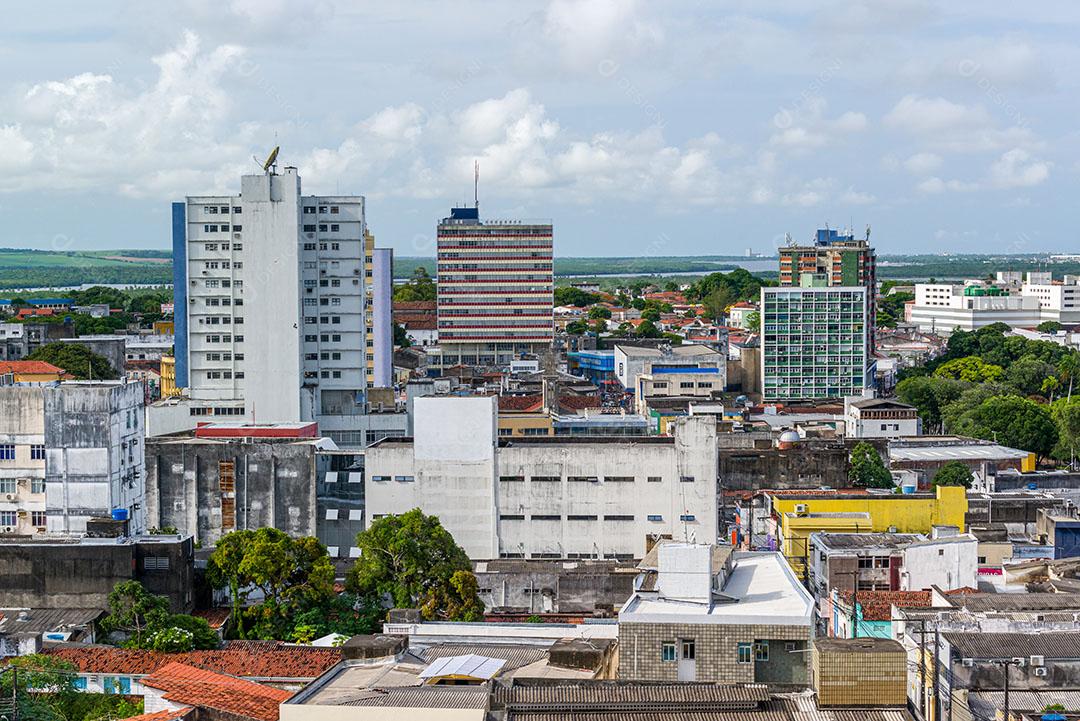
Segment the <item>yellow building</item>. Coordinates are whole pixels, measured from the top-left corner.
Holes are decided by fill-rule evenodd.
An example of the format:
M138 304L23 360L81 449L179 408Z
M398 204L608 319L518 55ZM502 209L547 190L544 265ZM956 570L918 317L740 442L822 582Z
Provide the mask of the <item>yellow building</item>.
M169 321L160 320L153 323L153 332L157 335L174 335L174 321Z
M773 518L777 524L777 534L783 553L797 573L802 573L811 533L822 531L835 533L854 532L929 533L934 526L956 526L962 533L968 505L965 488L939 486L934 492L910 494L852 494L848 493L826 494L768 494Z
M175 357L163 355L161 359L160 373L161 385L161 398L182 396L182 389L176 387L175 361Z
M549 436L554 435L551 415L545 411L529 413L500 413L498 417L498 432L500 437L543 436Z

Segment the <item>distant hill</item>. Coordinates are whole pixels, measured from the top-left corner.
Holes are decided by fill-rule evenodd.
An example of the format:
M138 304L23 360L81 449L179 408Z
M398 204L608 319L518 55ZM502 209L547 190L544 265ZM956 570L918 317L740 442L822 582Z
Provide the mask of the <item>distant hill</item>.
M84 284L163 284L172 282L171 252L155 250L50 251L0 248L0 289L77 286Z

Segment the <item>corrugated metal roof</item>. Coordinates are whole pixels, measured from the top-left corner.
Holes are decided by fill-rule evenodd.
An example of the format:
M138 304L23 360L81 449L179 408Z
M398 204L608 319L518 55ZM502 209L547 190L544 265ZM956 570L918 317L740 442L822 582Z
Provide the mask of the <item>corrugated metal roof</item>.
M419 673L418 676L423 679L436 678L446 676L461 676L479 679L490 679L497 675L505 664L506 660L471 654L445 657L437 659Z
M488 700L488 690L486 686L466 687L455 687L424 686L417 687L377 688L361 690L356 697L343 701L338 705L349 706L398 707L460 709L486 709Z
M60 609L0 609L0 634L38 633L50 631L63 631L86 626L105 613L103 609L81 608L64 608Z
M1047 610L1080 610L1080 594L1074 593L977 593L949 596L948 601L955 607L962 607L974 612L1000 611Z
M980 659L996 659L1022 657L1033 655L1041 655L1050 659L1080 659L1080 633L1070 632L1054 632L1052 633L947 633L942 635L953 648L955 653L962 657Z
M1080 709L1080 690L1050 689L1045 691L1010 691L1010 710L1015 711L1040 711L1052 704L1060 704L1067 709ZM973 712L981 712L992 717L994 712L1004 708L1004 693L1000 691L984 692L969 692L968 697L968 704Z
M575 709L585 710L652 709L659 705L672 710L710 710L752 708L769 699L767 687L762 684L738 685L690 684L668 684L595 682L591 683L533 686L498 687L495 691L495 704L516 710L531 709L537 711L549 711Z

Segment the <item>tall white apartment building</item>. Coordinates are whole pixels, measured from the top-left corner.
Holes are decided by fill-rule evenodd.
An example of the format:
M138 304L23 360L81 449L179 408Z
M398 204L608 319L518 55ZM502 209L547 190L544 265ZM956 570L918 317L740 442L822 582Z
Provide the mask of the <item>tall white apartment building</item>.
M110 516L116 510L129 519L129 530L133 535L146 531L144 452L144 388L141 382L109 381L82 381L47 384L16 384L0 388L0 534L28 535L42 532L66 534L84 534L89 518Z
M366 411L367 388L391 385L393 342L391 315L392 255L390 249L376 249L365 220L365 199L361 196L304 196L296 168L286 167L284 171L242 176L239 196L193 196L173 205L174 290L176 330L176 384L187 389L188 401L178 405L191 416L186 424L174 419L174 428L193 427L195 420L224 416L255 423L285 423L316 420L326 435L338 435L352 445L371 426Z

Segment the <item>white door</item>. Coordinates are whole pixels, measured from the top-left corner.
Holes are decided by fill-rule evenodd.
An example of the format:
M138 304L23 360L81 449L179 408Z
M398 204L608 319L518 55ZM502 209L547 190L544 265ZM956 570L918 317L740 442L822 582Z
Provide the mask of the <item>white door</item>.
M678 682L692 682L696 680L695 641L692 639L683 639L680 643L680 653L678 663Z

